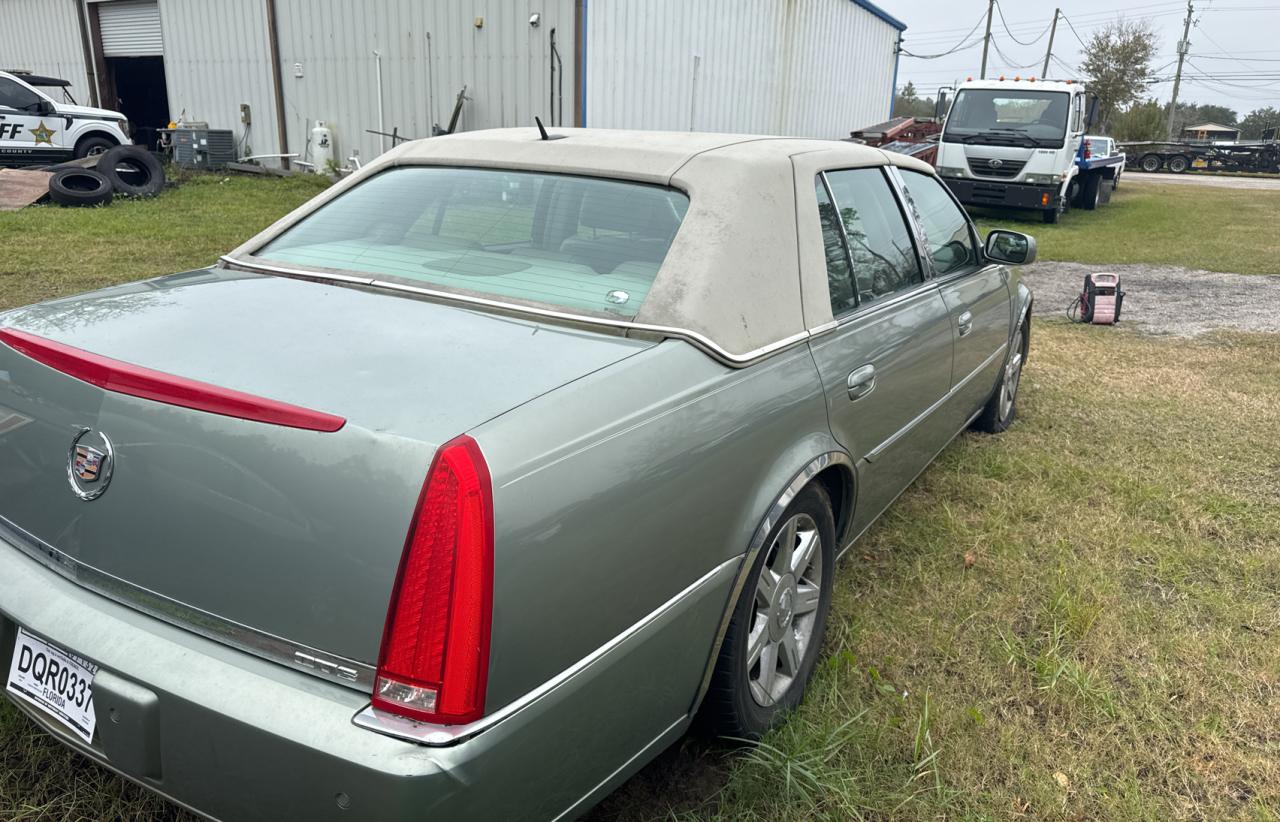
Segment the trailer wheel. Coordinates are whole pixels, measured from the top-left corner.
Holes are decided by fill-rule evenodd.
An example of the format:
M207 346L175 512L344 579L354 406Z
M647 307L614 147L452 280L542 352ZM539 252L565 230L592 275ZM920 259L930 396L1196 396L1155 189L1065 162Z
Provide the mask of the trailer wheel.
M1167 162L1167 166L1170 172L1179 174L1186 172L1190 164L1187 158L1181 155L1177 155L1170 158Z
M1158 172L1163 164L1161 157L1155 154L1147 154L1142 157L1140 161L1140 166L1143 171L1149 173L1153 173Z
M1102 179L1099 174L1090 174L1081 185L1079 204L1086 210L1095 210L1101 202L1101 185Z

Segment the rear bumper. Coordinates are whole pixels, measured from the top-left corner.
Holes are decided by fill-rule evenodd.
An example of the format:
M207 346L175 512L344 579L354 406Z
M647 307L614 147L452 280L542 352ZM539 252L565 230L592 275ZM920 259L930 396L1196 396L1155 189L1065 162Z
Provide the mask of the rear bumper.
M1005 208L1046 210L1055 207L1059 190L1057 186L1046 186L999 182L961 178L943 178L945 183L962 203L966 205Z
M640 631L528 706L477 735L447 747L429 747L356 727L352 718L369 704L367 695L249 655L145 615L81 588L0 540L0 672L8 673L18 625L101 666L93 687L97 729L91 747L67 733L49 717L24 705L20 708L63 743L136 782L203 815L227 819L547 819L576 814L604 795L686 730L690 702L709 649L696 650L688 639L704 629L709 643L736 569L730 562ZM672 656L687 656L687 664L674 670L673 692L629 693L646 669L672 671Z

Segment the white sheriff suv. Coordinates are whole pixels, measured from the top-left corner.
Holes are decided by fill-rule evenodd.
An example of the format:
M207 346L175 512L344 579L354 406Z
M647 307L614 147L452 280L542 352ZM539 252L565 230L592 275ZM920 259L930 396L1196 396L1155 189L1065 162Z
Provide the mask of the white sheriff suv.
M116 145L130 144L128 123L124 115L116 111L76 105L70 102L57 101L41 91L39 87L62 87L65 96L66 81L0 70L0 166L42 166L100 153Z

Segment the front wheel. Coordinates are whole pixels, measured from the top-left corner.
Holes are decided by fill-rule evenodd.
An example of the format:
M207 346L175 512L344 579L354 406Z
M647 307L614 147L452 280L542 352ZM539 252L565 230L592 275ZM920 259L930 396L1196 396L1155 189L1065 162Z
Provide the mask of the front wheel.
M799 704L819 654L831 601L835 554L834 520L830 501L822 486L813 482L800 491L768 535L749 572L730 621L702 711L703 720L710 730L720 735L757 740Z
M992 434L1004 432L1013 422L1016 415L1016 400L1022 372L1029 346L1029 317L1019 328L1014 338L1010 353L1000 380L983 410L975 420L973 426L976 430Z
M90 136L81 139L75 146L74 155L76 159L80 159L91 156L97 156L103 154L117 144L114 141L108 138L100 136Z
M1086 210L1095 210L1101 202L1102 190L1101 186L1102 180L1101 176L1097 174L1090 174L1081 186L1080 199L1081 206Z

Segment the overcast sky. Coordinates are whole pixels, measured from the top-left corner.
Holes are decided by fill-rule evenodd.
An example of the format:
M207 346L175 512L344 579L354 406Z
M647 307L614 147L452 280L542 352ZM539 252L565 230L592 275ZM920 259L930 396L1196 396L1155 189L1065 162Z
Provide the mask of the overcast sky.
M1280 0L1195 0L1194 24L1190 36L1191 48L1179 96L1182 101L1224 104L1243 114L1266 105L1280 107ZM1007 32L997 12L992 29L995 46L988 57L988 76L1041 74L1054 7L1061 7L1076 31L1060 20L1052 52L1074 70L1081 62L1082 40L1121 14L1131 20L1148 20L1157 33L1159 47L1153 65L1161 78L1172 78L1177 59L1176 42L1181 36L1187 0L1119 2L1115 0L1005 0L999 6L1009 26ZM922 56L948 51L962 42L972 44L938 59L901 58L898 83L914 82L921 96L932 96L937 88L979 74L987 0L875 0L878 5L908 25L903 49ZM1170 99L1172 80L1153 85L1152 93L1164 102ZM1050 78L1077 77L1059 62L1050 64ZM1214 79L1194 79L1196 74L1219 75Z

